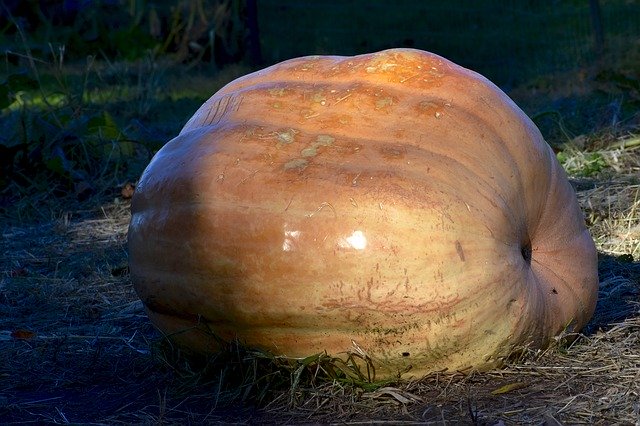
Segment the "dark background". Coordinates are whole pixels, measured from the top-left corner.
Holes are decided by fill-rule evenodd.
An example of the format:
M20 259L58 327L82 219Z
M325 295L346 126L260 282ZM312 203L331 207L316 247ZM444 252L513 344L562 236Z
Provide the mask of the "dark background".
M3 0L1 41L3 50L12 50L23 42L15 27L21 26L34 53L49 51L49 44L64 45L69 59L98 54L111 58L136 59L152 51L157 55L169 55L180 61L214 62L219 66L240 61L248 62L255 66L266 65L293 57L314 54L352 55L393 47L412 47L434 52L480 72L504 87L514 86L538 75L590 66L599 60L626 65L637 58L640 47L640 2L631 0L567 0L561 1L509 0L500 2L465 0L442 2L430 1L332 0L189 0L156 2L141 0L81 0L45 1Z

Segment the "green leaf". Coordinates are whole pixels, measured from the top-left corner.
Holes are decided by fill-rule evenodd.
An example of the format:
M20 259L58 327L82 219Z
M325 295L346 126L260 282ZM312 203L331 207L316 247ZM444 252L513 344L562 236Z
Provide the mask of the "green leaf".
M112 140L116 140L120 138L122 134L112 117L108 112L104 111L101 115L94 116L87 122L87 130L88 134L98 136L103 139Z
M556 155L558 162L560 162L562 164L566 163L568 159L568 157L566 153L562 151L561 151L556 154Z
M108 112L104 111L102 114L92 117L87 123L87 135L98 137L98 140L104 140L113 142L104 147L104 154L108 155L115 145L116 148L114 154L118 157L132 157L135 153L135 146L133 142L126 139L124 133L119 127L113 118Z

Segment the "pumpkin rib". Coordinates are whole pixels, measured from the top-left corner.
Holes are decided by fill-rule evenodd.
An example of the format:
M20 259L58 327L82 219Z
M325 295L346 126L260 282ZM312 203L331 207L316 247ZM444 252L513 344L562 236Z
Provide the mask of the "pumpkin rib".
M411 305L411 307L405 307L397 311L400 312L409 310L416 311L425 312L425 302L421 302L420 304L415 305ZM194 315L197 314L204 315L204 317L211 321L214 318L208 317L201 312L196 312L194 311L190 313ZM357 308L355 307L363 308L367 307L364 305L359 306L351 304L350 309ZM147 272L147 278L153 280L155 275L148 273ZM295 328L304 326L299 322L295 322ZM339 299L334 307L341 306ZM439 302L437 303L440 303L438 306L441 310L444 306ZM236 321L236 320L230 317L230 321ZM458 302L462 301L460 299ZM479 289L473 290L475 291ZM144 295L143 298L144 301Z
M267 86L265 82L265 89L266 87L270 87L273 85L279 85L276 83L271 83ZM501 132L497 130L494 129L494 133L496 134L500 134ZM212 100L216 97L214 96L208 102L210 105L212 102ZM307 85L313 87L312 83L304 83ZM242 89L245 90L253 90L253 85L252 88L246 89ZM485 81L484 82L485 84L489 84L491 82ZM326 82L327 86L331 86L331 84ZM228 96L228 95L225 94L225 95L221 97L224 98ZM443 98L436 98L436 99L441 100L443 100ZM500 140L503 140L505 138L500 138ZM434 99L434 98L431 97L430 100ZM272 118L273 117L269 117L271 121ZM260 85L256 85L259 87L260 87ZM472 116L475 114L471 114ZM512 112L515 113L515 111ZM184 127L187 128L187 126ZM509 151L508 148L507 151Z
M397 166L393 174L396 178L400 176L400 170L407 176L401 179L408 181L421 181L427 183L432 182L431 184L434 189L439 186L445 185L450 191L455 193L456 198L472 207L473 203L467 202L468 198L464 198L453 184L443 181L436 182L426 177L419 180L419 173L415 171L415 166L408 167L404 163L400 163L404 168L399 170ZM452 156L445 156L442 154L431 151L426 147L415 145L409 147L415 156L421 155L435 157L441 157L443 160L421 160L428 164L441 164L445 159L453 163L452 168L460 169L466 172L470 168ZM341 175L340 167L344 164L323 157L322 168L327 170L327 175L337 176ZM505 213L511 213L512 210L511 205L503 196L494 192L502 201L502 207L496 210ZM378 175L379 166L376 162L367 169L360 168L363 175ZM384 146L384 140L368 139L367 147L373 150L380 149L373 144ZM483 183L482 187L487 188L487 192L492 190L489 180L479 179ZM334 181L335 184L339 184L347 187L352 185L350 180L346 179L342 182ZM469 173L469 182L476 182L477 174ZM252 126L257 124L238 124L238 128L242 128L246 125ZM490 194L484 193L483 197L487 200L491 199ZM229 125L228 130L232 131L235 126ZM214 131L218 128L210 127L210 131ZM314 167L313 162L307 167ZM348 142L351 138L344 138ZM285 158L281 163L287 162ZM310 177L307 179L314 179L314 177ZM515 221L512 217L510 221ZM470 161L474 158L469 157ZM314 139L312 136L308 139ZM233 156L230 153L226 155Z
M384 306L389 312L394 312L415 311L424 312L431 311L435 309L445 309L447 305L443 305L441 301L438 301L433 307L426 309L430 301L422 301L421 303L408 305L403 303L403 305L399 306L395 309L387 303ZM150 266L151 271L143 271L149 280L154 280L156 276L173 277L179 278L179 273L171 274L161 270L154 269ZM365 309L367 305L350 303L349 308ZM326 305L332 309L342 306L344 304L340 300L336 300L334 305ZM214 319L201 312L193 311L189 313L195 315L200 315L209 320ZM208 278L206 282L215 283L214 278ZM383 307L383 304L371 308L375 310ZM301 327L300 323L296 321L296 327ZM238 317L230 320L233 321L238 321ZM460 303L463 299L459 299L455 302ZM184 307L180 307L180 309L187 309ZM334 303L329 300L327 303ZM225 277L220 280L224 281ZM367 303L371 303L370 299ZM145 298L143 294L143 301Z
M552 330L548 339L564 331L568 328L570 332L576 329L580 329L586 325L584 318L589 310L585 308L583 301L579 298L575 298L578 308L575 314L571 316L563 315L561 319L556 317L557 313L562 310L558 303L552 303L550 302L545 305L545 312L548 312L545 316L548 328ZM578 296L574 291L573 286L567 284L566 280L554 272L544 265L538 263L537 267L554 276L555 280L553 286L546 280L544 280L544 289L555 295L559 293L555 288L561 286L572 296ZM553 321L551 318L555 318Z
M504 143L504 138L500 137L499 137L497 138L496 139L498 144L504 148L510 155L510 158L513 158L513 155L511 153L509 148L507 148L507 144ZM497 135L500 134L498 130L494 129L491 129L493 133ZM510 209L505 209L506 212L510 211ZM369 143L373 140L369 139ZM384 140L380 141L384 143ZM515 159L511 160L515 162ZM515 168L516 171L519 168ZM471 120L469 121L474 121L472 120ZM518 179L521 180L521 178ZM522 184L519 185L522 186Z
M545 176L546 185L541 188L536 188L535 193L538 200L537 204L529 205L525 205L525 215L524 219L530 235L539 235L539 228L541 223L543 223L542 216L545 212L550 210L549 203L549 196L562 188L558 186L562 184L558 181L558 173L560 166L556 159L552 155L551 149L546 145L541 153L545 156L544 161L540 161L538 164L543 164L547 166ZM523 183L521 189L523 192L528 193L527 188ZM555 212L557 217L563 217L562 212ZM534 175L535 183L539 182L538 177ZM534 206L538 207L532 212Z
M359 85L367 83L378 87L394 83L394 88L400 90L406 89L410 95L416 95L409 90L418 88L425 89L425 84L414 84L416 79L405 80L410 83L405 84L401 81L380 80L376 77L381 74L364 72L360 68L365 65L358 61L359 57L334 57L329 56L321 58L320 65L331 64L331 68L335 68L350 62L359 62L352 70L347 77L333 73L328 73L326 67L323 72L308 73L297 68L298 64L312 57L305 57L288 60L248 75L228 84L217 93L223 95L231 91L235 92L243 90L246 86L259 87L265 81L270 85L276 85L287 88L303 84L315 85L321 87L325 80L333 84L339 82L348 84ZM467 83L472 80L475 84L491 89L487 93L495 94L498 88L482 75L454 64L443 58L432 54L432 59L441 60L449 73L444 73L438 77L430 76L434 80L424 81L428 85L439 79L442 80L446 78L463 80ZM296 72L297 78L282 79L281 74L288 75ZM322 78L323 82L318 82L318 77ZM306 81L300 77L307 77ZM508 102L513 103L509 98ZM360 55L364 57L368 55Z
M252 203L248 203L244 202L244 206L260 210L259 207L262 205L258 202ZM404 177L405 180L410 181L414 177L414 173L410 171L407 171L408 177ZM344 181L341 185L348 187L351 186L349 181ZM302 215L306 215L310 213L307 211L302 211ZM434 188L438 186L439 182L433 183ZM398 175L389 175L386 177L398 177ZM374 171L370 174L376 174L375 169L370 169ZM469 208L473 208L473 204L466 203L471 207ZM506 207L508 203L504 202L504 207ZM462 201L464 202L463 198L457 197ZM202 202L198 201L194 204L199 204ZM216 201L217 204L222 205L219 201ZM315 178L309 178L309 180L313 180ZM476 235L483 235L481 234L473 233ZM341 182L333 182L338 184ZM235 203L233 202L227 202L230 203ZM291 210L292 212L296 210ZM327 164L329 163L324 163ZM418 179L413 179L416 180ZM187 195L189 194L184 194ZM502 241L505 242L507 241Z
M579 328L585 325L587 320L591 317L595 308L595 299L597 295L597 286L589 292L584 292L584 288L579 289L583 291L576 291L580 288L574 285L569 285L564 278L558 277L558 283L566 284L562 286L564 290L571 293L571 300L575 300L581 307L578 312L584 314L585 319L581 322L582 324ZM566 246L573 246L580 242L587 241L590 237L588 230L585 229L582 233L578 234L573 237L572 241L567 243ZM557 257L563 250L559 247L552 251L546 250L539 254L549 258ZM556 276L559 274L545 264L541 262L535 262L538 267L543 268ZM596 261L597 263L597 254L595 248L591 253L586 252L592 256L591 262ZM589 295L591 299L587 303L581 295L586 294ZM580 282L580 287L584 287L584 282Z

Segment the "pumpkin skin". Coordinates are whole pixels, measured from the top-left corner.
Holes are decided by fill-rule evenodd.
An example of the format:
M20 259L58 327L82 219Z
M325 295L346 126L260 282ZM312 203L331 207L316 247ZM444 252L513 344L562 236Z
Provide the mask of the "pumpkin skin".
M238 339L243 344L288 357L301 357L324 351L340 357L356 344L370 356L379 378L419 376L438 370L486 369L497 365L517 345L541 348L565 329L579 331L594 313L598 287L597 255L573 191L555 156L531 120L498 88L482 76L431 53L410 49L395 49L353 57L315 56L289 60L233 81L211 97L188 122L179 134L159 151L144 172L133 198L128 240L132 282L153 323L176 342L198 352L215 352L223 341Z

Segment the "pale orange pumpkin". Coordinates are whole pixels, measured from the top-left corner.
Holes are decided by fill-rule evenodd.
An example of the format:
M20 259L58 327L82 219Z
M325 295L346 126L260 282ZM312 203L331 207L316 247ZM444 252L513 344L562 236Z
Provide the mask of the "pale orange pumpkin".
M234 340L281 355L297 358L324 351L339 356L356 344L370 356L380 378L402 374L418 376L440 369L486 368L496 365L516 346L544 347L556 334L582 328L594 312L598 285L596 252L568 179L534 124L501 90L481 76L434 54L410 49L396 49L352 57L316 56L289 60L231 82L212 97L195 113L179 135L159 151L141 177L133 199L129 241L131 277L153 323L177 342L198 351L216 351L221 341Z

